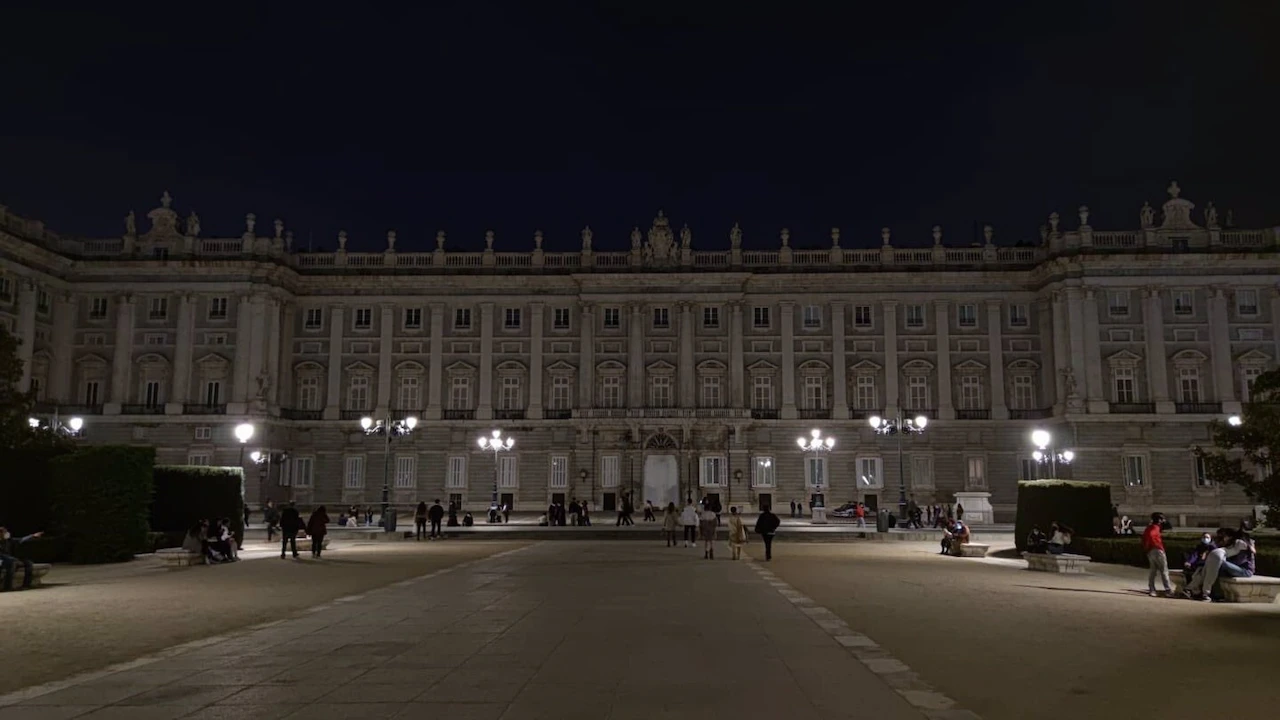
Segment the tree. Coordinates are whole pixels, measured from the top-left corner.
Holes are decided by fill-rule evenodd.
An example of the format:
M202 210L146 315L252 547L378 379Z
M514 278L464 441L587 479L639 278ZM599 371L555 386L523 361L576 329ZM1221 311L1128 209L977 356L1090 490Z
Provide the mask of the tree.
M34 434L27 423L34 405L34 398L31 392L22 393L17 390L23 371L23 365L18 356L19 340L10 333L4 326L0 324L0 448L12 448L28 444L32 439Z
M1267 507L1267 525L1280 528L1280 475L1271 462L1271 458L1280 456L1280 368L1263 373L1254 380L1251 390L1251 402L1245 404L1238 423L1215 421L1210 425L1210 432L1215 448L1210 450L1198 447L1194 451L1203 461L1206 475L1212 481L1219 484L1235 484L1243 487L1248 497L1256 503Z

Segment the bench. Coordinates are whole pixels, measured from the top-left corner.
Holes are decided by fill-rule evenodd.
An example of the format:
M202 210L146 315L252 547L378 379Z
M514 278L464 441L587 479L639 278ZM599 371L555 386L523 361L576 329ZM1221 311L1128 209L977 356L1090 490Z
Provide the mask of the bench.
M1045 553L1033 553L1023 552L1022 557L1027 561L1029 570L1035 571L1070 574L1078 574L1086 572L1091 559L1087 556L1067 553L1057 555Z
M43 578L50 572L52 565L44 563L33 563L31 569L31 587L39 587L43 585ZM25 571L22 566L21 562L16 562L13 569L13 573L14 589L20 589L22 585L26 580Z
M165 548L156 550L155 555L163 562L166 567L185 567L205 563L204 556L198 552L192 552L180 547L175 548Z
M1226 602L1247 603L1274 604L1280 595L1280 578L1256 575L1248 578L1234 578L1220 575L1217 584ZM1182 592L1185 588L1185 578L1181 570L1171 570L1170 575L1175 591Z
M980 558L986 556L990 546L986 544L970 543L962 543L955 548L956 552L951 553L958 557L971 557Z

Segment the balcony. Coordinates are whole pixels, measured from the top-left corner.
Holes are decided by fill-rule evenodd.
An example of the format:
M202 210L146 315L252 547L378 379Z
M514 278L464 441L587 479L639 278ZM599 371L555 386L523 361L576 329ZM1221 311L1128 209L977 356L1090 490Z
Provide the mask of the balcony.
M987 420L991 419L991 409L956 409L956 420Z
M339 416L340 420L360 420L365 417L371 417L372 413L367 410L341 410Z
M543 412L544 419L551 420L568 420L572 418L572 410L564 409L548 409Z
M498 409L494 411L494 416L496 420L523 420L526 416L526 411L522 409Z
M164 406L156 404L124 404L121 408L121 414L128 415L160 415L164 414Z
M828 409L798 409L798 419L831 419L831 411Z
M780 416L780 411L776 409L751 409L751 415L752 419L763 420L777 420Z
M1042 419L1052 417L1052 408L1043 408L1039 409L1012 409L1009 411L1011 420L1031 420Z
M1175 412L1179 414L1218 414L1222 412L1221 403L1213 402L1198 402L1194 403L1175 403Z
M884 413L880 410L856 409L849 409L849 418L853 420L866 420L873 416L878 416Z
M184 414L193 415L222 415L226 414L226 404L206 404L202 403L196 404L188 403L183 405L183 410Z
M48 410L42 409L41 405L37 404L36 412L40 412L55 413L66 416L77 415L101 415L103 406L100 404L62 405L45 406L51 408Z
M1154 414L1155 410L1155 403L1131 403L1110 403L1109 409L1112 414Z
M289 420L321 420L323 417L323 410L309 410L286 408L282 408L280 412L281 418Z
M447 409L443 411L443 419L448 420L473 420L476 413L474 409Z
M905 408L900 411L903 418L912 418L922 415L928 419L933 420L938 419L938 411L936 408L910 409Z

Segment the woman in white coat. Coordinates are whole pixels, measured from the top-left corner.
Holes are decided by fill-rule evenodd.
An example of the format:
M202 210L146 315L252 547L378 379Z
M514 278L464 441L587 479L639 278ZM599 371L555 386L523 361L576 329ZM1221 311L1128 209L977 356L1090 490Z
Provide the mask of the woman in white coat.
M687 547L696 546L697 540L697 528L699 520L699 513L691 500L683 509L680 515L680 522L683 528L683 547Z

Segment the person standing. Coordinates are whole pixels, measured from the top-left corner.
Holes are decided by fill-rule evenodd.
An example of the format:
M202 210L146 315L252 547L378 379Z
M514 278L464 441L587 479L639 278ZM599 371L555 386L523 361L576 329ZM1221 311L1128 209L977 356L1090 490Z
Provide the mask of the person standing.
M707 505L704 509L699 517L699 526L700 534L704 544L704 559L714 559L714 542L716 537L718 522L716 514L712 508Z
M692 500L690 498L680 515L680 522L683 528L683 547L696 546L697 537L696 530L698 523L698 512Z
M299 557L296 540L298 532L302 529L302 522L299 512L291 501L283 510L280 517L280 525L282 538L281 559L285 559L287 549L291 549L294 559Z
M313 558L320 559L327 531L327 524L331 521L325 510L325 506L320 505L311 515L307 523L307 532L311 539L311 552Z
M736 506L731 506L728 524L729 543L731 550L731 556L734 561L740 559L743 546L747 543L747 531Z
M634 524L631 516L634 512L634 506L632 497L630 493L623 496L622 509L621 524L629 526Z
M964 508L958 501L956 504L955 514L956 520L961 521L963 520L964 512Z
M793 519L797 516L796 503L794 499L790 501L790 515Z
M580 523L580 506L576 498L572 498L568 507L568 511L571 517L571 524L577 527Z
M444 515L444 509L437 498L428 510L428 518L430 525L430 530L429 537L434 539L442 535L441 526Z
M667 547L675 547L675 531L680 525L680 520L678 512L674 502L669 502L664 512L662 529L667 542Z
M651 500L646 500L643 518L644 522L653 522L657 520L654 512L654 507Z
M589 503L584 499L580 504L579 508L580 512L579 523L583 526L591 526L590 518Z
M506 503L502 507L503 520L504 524L509 524L509 520L511 511L511 503Z
M765 550L765 561L771 560L772 553L771 551L774 535L780 524L780 520L776 515L772 513L770 507L764 506L761 511L754 529L757 534L761 535Z
M856 506L855 511L856 523L857 527L866 527L865 517L866 513L866 506L860 502Z
M1163 542L1161 526L1166 519L1162 513L1156 512L1151 514L1151 521L1146 527L1142 536L1142 546L1147 555L1149 565L1148 582L1149 596L1157 597L1155 582L1158 575L1161 579L1166 596L1172 596L1167 556Z
M250 522L251 511L248 503L244 503L243 508L243 526L247 528Z
M278 529L280 517L280 513L273 501L268 500L263 512L264 523L266 526L268 543L273 540L273 532Z
M425 501L421 501L417 506L415 513L416 540L420 541L427 537L426 526L427 526L428 508Z

